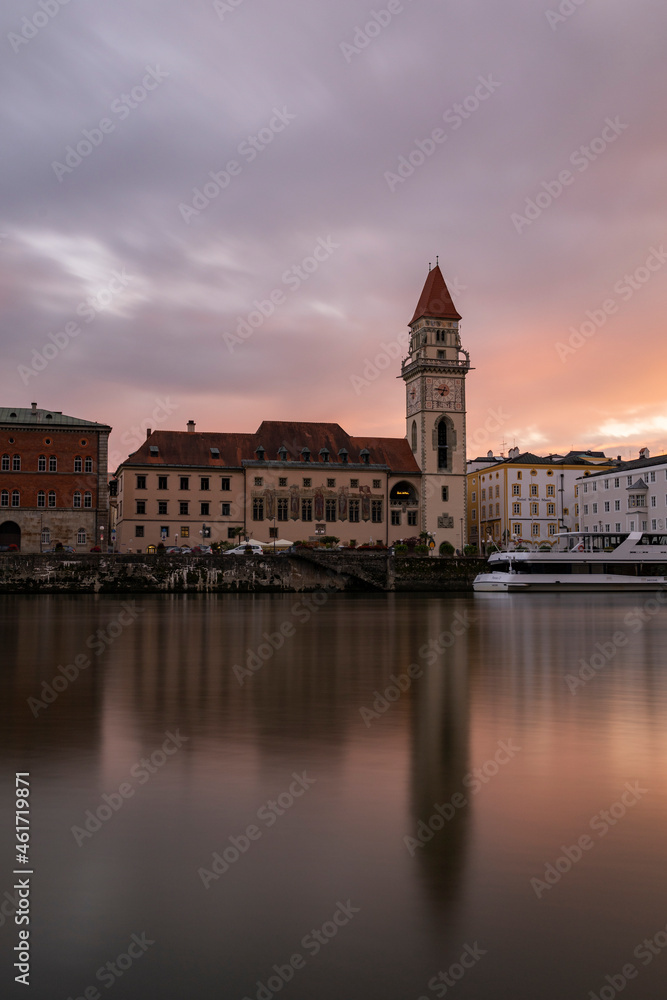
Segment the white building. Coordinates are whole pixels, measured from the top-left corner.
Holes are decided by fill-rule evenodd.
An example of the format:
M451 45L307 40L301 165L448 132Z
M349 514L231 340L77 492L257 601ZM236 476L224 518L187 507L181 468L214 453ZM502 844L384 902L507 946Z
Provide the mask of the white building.
M608 533L638 531L661 531L667 529L667 454L650 459L648 449L642 449L638 460L622 463L610 471L589 474L578 479L575 506L579 511L579 521L583 531Z

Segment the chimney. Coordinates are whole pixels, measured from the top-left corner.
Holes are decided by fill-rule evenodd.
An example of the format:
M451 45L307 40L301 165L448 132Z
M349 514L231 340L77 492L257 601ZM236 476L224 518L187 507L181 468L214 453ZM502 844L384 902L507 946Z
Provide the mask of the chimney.
M32 412L35 413L37 409L37 404L36 402L32 402L31 404Z
M187 424L187 428L188 432L193 433L195 432L195 421L193 420L189 420Z
M639 458L642 459L649 459L650 455L649 449L647 447L643 447L639 452Z
M146 435L147 439L151 436L152 430L150 427L147 427L146 431Z

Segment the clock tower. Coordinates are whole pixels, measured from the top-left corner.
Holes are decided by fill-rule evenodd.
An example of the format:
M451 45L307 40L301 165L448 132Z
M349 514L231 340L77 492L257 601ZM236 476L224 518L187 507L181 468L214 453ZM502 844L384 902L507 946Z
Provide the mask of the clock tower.
M437 549L442 541L449 541L455 549L460 548L466 537L466 490L465 377L470 368L469 353L462 348L459 327L461 317L455 307L438 264L429 272L410 325L409 356L403 361L401 375L406 384L407 439L422 472L421 493L421 529L433 533Z

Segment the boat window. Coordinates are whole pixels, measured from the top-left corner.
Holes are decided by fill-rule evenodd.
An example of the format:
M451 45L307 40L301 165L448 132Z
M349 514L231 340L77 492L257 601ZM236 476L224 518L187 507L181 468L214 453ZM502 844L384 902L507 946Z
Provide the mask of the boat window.
M638 544L641 546L654 545L658 545L667 546L667 535L659 535L655 534L651 535L647 534L643 534Z

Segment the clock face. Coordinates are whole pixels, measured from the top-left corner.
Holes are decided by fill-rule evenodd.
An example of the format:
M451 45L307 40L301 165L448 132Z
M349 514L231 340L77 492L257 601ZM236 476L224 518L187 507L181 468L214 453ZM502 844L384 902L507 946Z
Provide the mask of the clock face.
M407 411L408 415L411 415L419 409L420 405L420 393L419 386L415 383L414 383L407 387Z
M426 380L426 409L435 410L450 410L459 411L463 409L462 383L460 379L454 378L441 378L428 376Z

